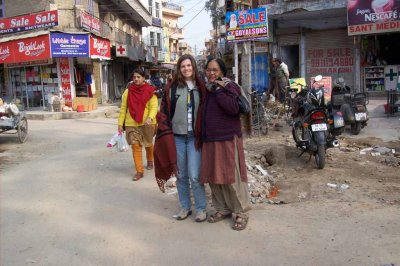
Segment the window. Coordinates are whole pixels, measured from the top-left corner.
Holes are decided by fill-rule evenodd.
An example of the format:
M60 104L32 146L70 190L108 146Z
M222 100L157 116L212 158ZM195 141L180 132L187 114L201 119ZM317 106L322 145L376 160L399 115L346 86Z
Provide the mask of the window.
M4 1L0 0L0 18L3 18L5 15L5 10Z
M149 0L148 2L149 8L149 12L152 16L153 14L153 0Z
M160 5L157 1L155 4L155 6L156 18L160 18Z
M150 45L152 46L156 46L155 41L156 43L155 37L155 33L154 32L150 32Z
M75 5L81 5L82 4L82 0L75 0Z
M161 33L157 33L157 46L161 48Z
M93 15L94 13L93 0L88 0L88 12Z

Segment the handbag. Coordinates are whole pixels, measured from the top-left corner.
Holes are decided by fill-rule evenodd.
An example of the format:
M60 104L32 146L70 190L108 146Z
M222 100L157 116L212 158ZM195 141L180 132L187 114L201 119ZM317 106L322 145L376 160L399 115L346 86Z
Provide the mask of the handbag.
M239 86L240 88L241 93L238 97L237 95L237 101L239 106L239 110L241 114L247 114L251 112L251 108L250 104L245 95L245 93L241 86Z
M241 114L246 114L250 113L251 109L250 105L247 99L243 95L239 95L237 98L237 101L239 105L239 110Z

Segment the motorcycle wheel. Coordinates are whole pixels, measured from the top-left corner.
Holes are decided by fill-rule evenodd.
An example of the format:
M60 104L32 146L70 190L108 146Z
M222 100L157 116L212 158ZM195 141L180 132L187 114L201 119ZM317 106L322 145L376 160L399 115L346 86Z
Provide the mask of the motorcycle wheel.
M361 124L360 122L356 122L356 123L351 124L351 133L354 135L358 135L360 132L361 128Z
M317 152L315 154L315 161L318 169L323 169L325 165L325 157L326 153L325 145L318 145L317 150Z

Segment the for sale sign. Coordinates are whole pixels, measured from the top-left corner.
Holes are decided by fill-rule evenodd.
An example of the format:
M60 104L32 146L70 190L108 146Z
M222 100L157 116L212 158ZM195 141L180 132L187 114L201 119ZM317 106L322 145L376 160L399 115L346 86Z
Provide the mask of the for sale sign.
M32 14L21 16L12 17L10 18L0 19L0 34L5 34L25 31L32 30L40 28L44 28L53 27L58 25L58 10L51 10L53 11L48 11Z

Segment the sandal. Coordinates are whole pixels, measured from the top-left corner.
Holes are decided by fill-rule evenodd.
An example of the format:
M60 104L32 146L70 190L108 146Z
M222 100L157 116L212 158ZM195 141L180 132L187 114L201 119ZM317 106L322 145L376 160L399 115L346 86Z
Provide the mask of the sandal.
M219 212L217 212L209 216L208 220L206 220L210 223L215 223L223 220L232 216L232 214L227 214L225 215Z
M233 225L232 224L232 229L238 231L244 230L246 228L248 221L249 217L245 216L236 216L236 218Z
M141 179L141 177L142 179L144 175L142 174L144 173L138 173L140 172L136 173L136 174L132 179L133 181L137 181Z

